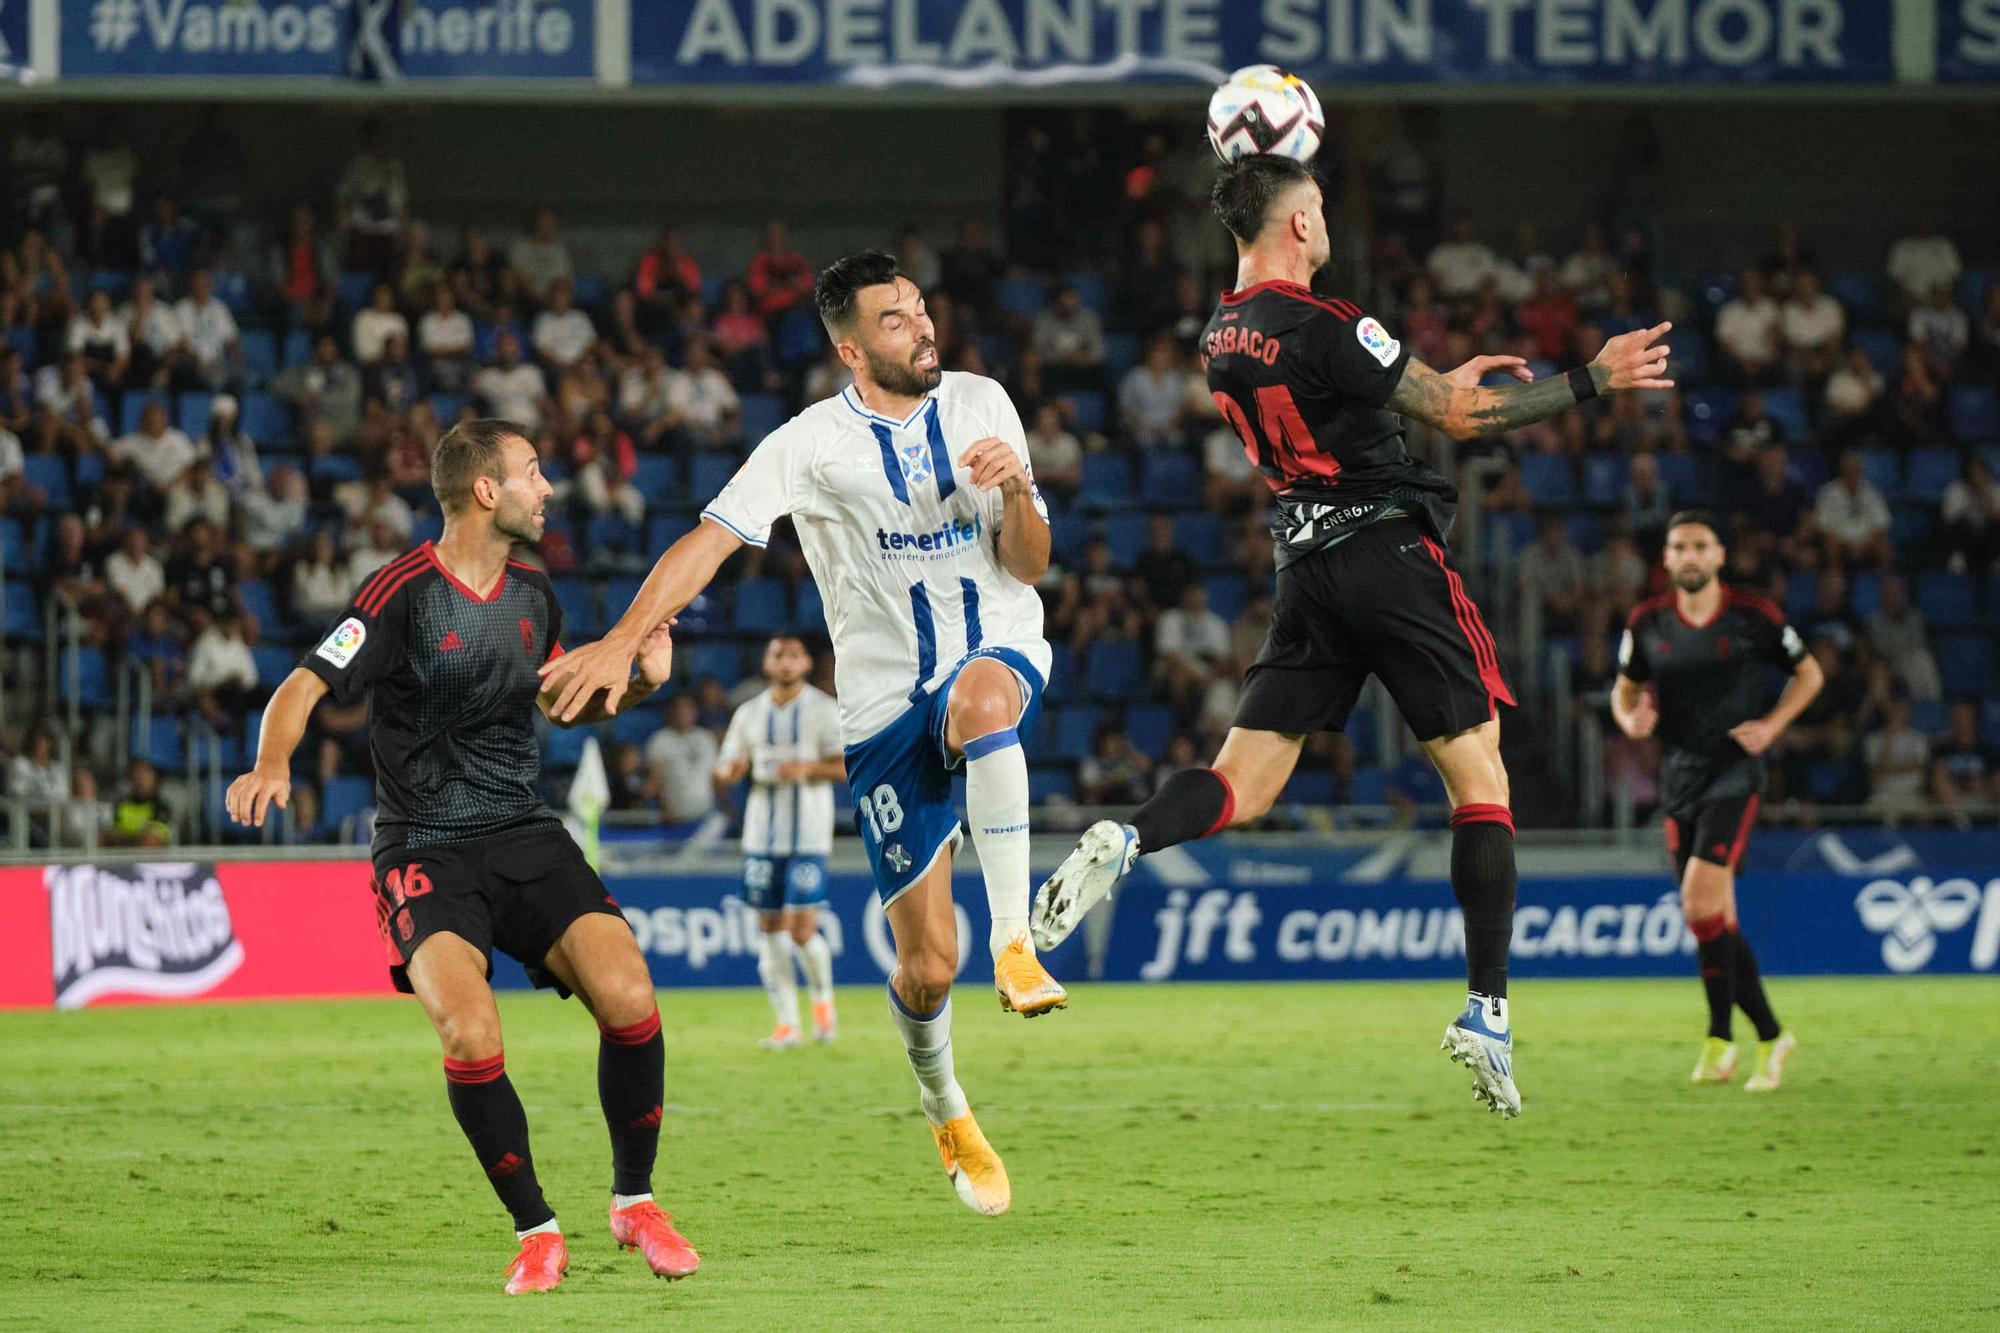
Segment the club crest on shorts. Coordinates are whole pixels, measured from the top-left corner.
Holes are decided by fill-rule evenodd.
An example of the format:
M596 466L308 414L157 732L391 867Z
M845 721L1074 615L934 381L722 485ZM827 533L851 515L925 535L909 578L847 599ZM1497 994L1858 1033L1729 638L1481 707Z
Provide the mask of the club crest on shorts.
M890 844L883 852L884 859L897 874L905 873L913 862L909 852L899 844Z

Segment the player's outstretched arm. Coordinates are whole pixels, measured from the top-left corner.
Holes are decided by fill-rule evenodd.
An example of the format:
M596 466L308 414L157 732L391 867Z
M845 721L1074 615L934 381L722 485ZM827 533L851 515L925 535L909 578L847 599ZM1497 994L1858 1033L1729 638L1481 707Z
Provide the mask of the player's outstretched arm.
M1617 678L1611 696L1610 705L1614 720L1624 734L1633 739L1644 739L1652 734L1658 722L1658 713L1652 698L1641 683L1622 675Z
M264 712L254 768L231 783L224 800L228 817L245 826L262 827L269 808L288 808L291 759L313 709L330 687L312 671L297 667L275 691Z
M1731 729L1729 734L1748 754L1760 754L1770 747L1821 690L1824 682L1823 672L1816 658L1809 655L1802 658L1794 668L1777 702L1765 716L1748 720Z
M624 696L626 705L636 705L656 692L670 678L673 646L670 632L674 622L670 621L648 633L637 654L637 677ZM558 693L553 687L545 686L536 701L542 715L554 724L565 728L592 725L612 715L605 710L602 694L596 695L570 719L565 721L552 716Z
M563 726L575 723L587 705L601 707L603 716L615 715L630 686L634 659L649 634L670 622L708 585L723 562L744 543L720 523L703 521L661 556L623 617L599 640L566 653L540 667L543 685L546 715Z
M1551 417L1596 394L1633 389L1672 388L1675 382L1665 376L1670 347L1658 341L1673 326L1666 322L1650 328L1611 337L1589 365L1539 382L1485 386L1461 383L1412 357L1386 405L1389 409L1432 425L1458 440L1507 432Z

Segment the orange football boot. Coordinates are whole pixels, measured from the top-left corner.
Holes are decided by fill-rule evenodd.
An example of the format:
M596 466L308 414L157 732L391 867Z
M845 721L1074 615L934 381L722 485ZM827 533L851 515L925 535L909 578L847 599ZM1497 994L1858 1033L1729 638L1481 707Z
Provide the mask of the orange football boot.
M654 1273L662 1278L677 1279L693 1274L700 1265L699 1255L688 1241L671 1223L671 1216L651 1201L644 1201L622 1209L612 1207L609 1213L609 1224L614 1239L622 1250L636 1249L642 1253Z
M511 1295L540 1293L552 1290L564 1279L568 1265L568 1256L564 1237L558 1232L530 1234L521 1241L521 1249L506 1271L509 1278L504 1291Z

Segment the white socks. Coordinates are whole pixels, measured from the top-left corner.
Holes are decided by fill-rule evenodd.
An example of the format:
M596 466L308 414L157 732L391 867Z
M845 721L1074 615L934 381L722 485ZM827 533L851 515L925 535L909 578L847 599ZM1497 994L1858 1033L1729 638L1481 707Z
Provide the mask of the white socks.
M561 1229L556 1218L552 1217L549 1221L529 1229L516 1231L517 1241L524 1240L529 1236L539 1234L561 1234Z
M618 1194L614 1192L612 1196L612 1205L614 1209L622 1210L639 1203L652 1201L653 1197L651 1192L629 1195Z
M966 760L966 804L992 917L988 948L996 960L1016 936L1028 939L1030 880L1029 786L1026 760L1015 729L1010 728L969 741L964 748Z
M763 933L759 955L758 972L771 1005L777 1026L797 1028L800 1023L796 980L793 969L794 944L788 933L781 928Z
M801 969L805 976L812 1002L816 1004L831 1001L833 997L833 979L830 947L824 936L815 932L803 946L795 945Z
M912 1068L920 1085L922 1109L932 1125L942 1125L970 1113L967 1101L955 1078L950 1036L951 1020L951 1002L948 996L935 1013L927 1017L913 1015L897 996L892 983L889 994L892 1018L903 1041Z

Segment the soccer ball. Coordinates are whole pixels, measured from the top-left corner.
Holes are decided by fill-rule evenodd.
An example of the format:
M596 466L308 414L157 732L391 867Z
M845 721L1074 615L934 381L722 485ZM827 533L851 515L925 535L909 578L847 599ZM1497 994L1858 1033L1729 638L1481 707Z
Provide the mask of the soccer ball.
M1224 162L1232 163L1250 154L1274 154L1302 161L1310 160L1319 149L1326 121L1318 98L1308 84L1292 73L1269 64L1240 68L1212 94L1207 110L1207 137L1213 149Z

